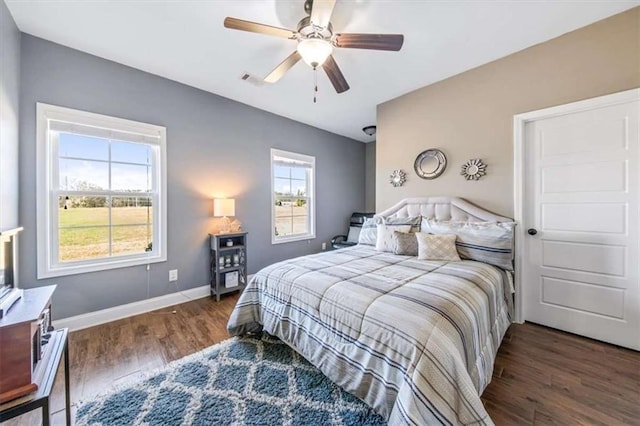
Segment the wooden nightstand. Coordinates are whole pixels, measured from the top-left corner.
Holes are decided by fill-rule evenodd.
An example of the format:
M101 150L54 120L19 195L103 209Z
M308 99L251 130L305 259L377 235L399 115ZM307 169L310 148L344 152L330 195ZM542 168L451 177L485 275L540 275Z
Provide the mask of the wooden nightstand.
M220 295L244 289L247 283L247 232L236 232L238 233L218 234L209 234L210 240L210 267L211 277L210 281L211 291L211 295L216 297L216 301L220 301Z

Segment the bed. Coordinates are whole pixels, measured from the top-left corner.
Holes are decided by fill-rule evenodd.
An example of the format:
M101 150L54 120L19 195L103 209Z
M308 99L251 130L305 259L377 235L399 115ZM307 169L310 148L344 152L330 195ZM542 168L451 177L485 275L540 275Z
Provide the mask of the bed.
M388 420L389 424L493 424L479 397L491 379L495 355L512 316L512 282L509 272L483 262L468 260L453 262L419 260L415 257L376 251L374 247L360 244L354 247L287 260L267 267L256 273L243 293L230 317L227 330L235 335L265 331L285 341L342 388L362 399ZM378 215L382 219L420 216L441 221L471 222L512 222L507 218L501 217L454 197L408 198Z

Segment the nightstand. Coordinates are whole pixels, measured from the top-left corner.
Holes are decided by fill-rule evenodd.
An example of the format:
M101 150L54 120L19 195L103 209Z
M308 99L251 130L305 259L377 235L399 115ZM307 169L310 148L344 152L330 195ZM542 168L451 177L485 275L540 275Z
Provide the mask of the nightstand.
M236 291L243 290L247 283L247 232L238 232L236 233L214 234L209 234L210 240L210 267L211 277L210 281L211 291L211 295L216 297L216 301L220 301L220 295Z

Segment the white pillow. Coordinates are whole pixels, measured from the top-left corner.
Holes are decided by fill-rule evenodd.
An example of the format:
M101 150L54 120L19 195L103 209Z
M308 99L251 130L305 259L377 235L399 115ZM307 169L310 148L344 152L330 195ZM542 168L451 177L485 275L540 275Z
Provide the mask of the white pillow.
M364 223L362 227L361 231L359 235L358 243L364 245L375 245L377 237L377 224L382 223L383 221L382 217L374 217L372 218L367 218Z
M456 235L451 234L433 235L419 232L415 234L418 242L418 260L460 261L461 260L456 249Z
M376 251L389 252L394 252L395 250L394 237L394 231L407 233L411 230L411 225L393 225L377 224Z
M358 226L350 226L346 241L350 243L358 243L360 234L362 228Z

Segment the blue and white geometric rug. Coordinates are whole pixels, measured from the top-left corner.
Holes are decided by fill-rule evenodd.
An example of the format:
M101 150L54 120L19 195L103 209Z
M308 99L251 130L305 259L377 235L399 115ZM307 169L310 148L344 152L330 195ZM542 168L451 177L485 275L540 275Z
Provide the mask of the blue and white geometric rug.
M81 404L77 411L76 425L235 425L366 425L373 426L386 425L385 421L362 401L342 390L292 349L274 337L264 334L260 337L235 337L174 362L139 383L121 388Z

